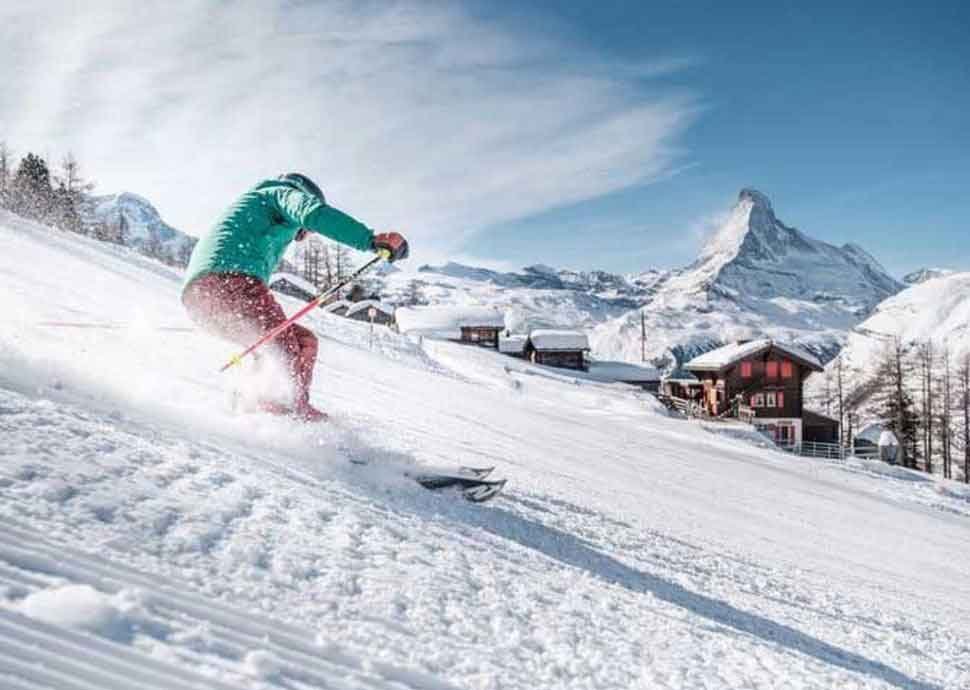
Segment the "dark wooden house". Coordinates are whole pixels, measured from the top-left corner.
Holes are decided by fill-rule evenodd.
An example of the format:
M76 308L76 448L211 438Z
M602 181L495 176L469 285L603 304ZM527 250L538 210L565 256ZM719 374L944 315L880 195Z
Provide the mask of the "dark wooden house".
M281 272L273 275L270 279L269 286L271 290L308 302L316 298L319 291L309 282L294 274Z
M796 347L765 339L750 341L744 341L722 347L695 358L683 367L700 380L702 387L702 402L706 412L712 416L726 416L741 408L752 410L754 425L782 445L797 445L806 439L806 413L803 403L803 388L805 379L813 372L822 372L822 366L812 355ZM809 416L812 436L831 433L830 424L824 423L820 415Z
M460 341L467 343L495 349L499 348L499 335L505 325L485 324L476 324L474 325L460 325Z
M654 367L644 364L639 364L617 361L592 360L587 363L589 378L606 383L623 383L634 386L651 393L659 393L660 389L661 377L659 371Z
M803 409L803 441L819 443L831 443L836 444L840 443L840 425L838 421L832 418L811 410Z
M483 307L451 307L433 306L431 307L404 307L397 309L395 315L399 331L417 336L450 340L495 349L499 349L499 335L506 330L504 313L495 308Z
M703 396L703 383L693 374L680 367L679 367L662 379L661 386L661 394L673 398L684 400L701 400Z
M347 318L368 323L388 326L394 323L394 309L376 300L367 299L351 303L347 308L344 315Z
M525 358L526 345L528 341L528 336L506 332L499 336L499 341L498 348L501 353L510 356L518 358Z
M590 349L587 336L581 332L554 330L534 330L530 334L525 346L526 357L534 363L554 367L582 370L587 370L586 355Z
M351 305L349 301L341 299L329 303L323 306L325 312L339 316L345 316Z

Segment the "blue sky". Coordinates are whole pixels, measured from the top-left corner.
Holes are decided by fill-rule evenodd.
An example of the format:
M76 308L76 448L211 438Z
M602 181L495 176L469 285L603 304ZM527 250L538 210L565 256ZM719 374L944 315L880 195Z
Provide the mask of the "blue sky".
M970 12L959 3L788 3L482 2L249 0L146 3L133 12L128 0L52 1L8 0L0 5L0 134L17 152L36 151L54 160L72 150L102 192L130 190L151 199L170 222L191 234L201 235L235 196L263 177L298 169L319 181L331 202L378 229L400 229L412 239L412 264L463 260L515 267L533 263L627 271L686 264L744 185L768 193L781 219L823 240L860 243L898 274L928 264L970 269L970 40Z
M683 150L680 172L660 181L492 228L473 239L468 252L498 258L525 254L552 264L597 265L620 270L683 264L692 259L700 237L732 202L741 186L752 185L768 193L781 220L834 244L852 241L865 246L897 274L927 264L970 269L970 5L963 3L785 3L667 3L663 7L603 0L595 3L570 4L551 2L536 5L534 11L555 18L554 27L599 51L630 60L661 56L682 57L689 66L667 77L670 85L691 89L703 110L678 141Z

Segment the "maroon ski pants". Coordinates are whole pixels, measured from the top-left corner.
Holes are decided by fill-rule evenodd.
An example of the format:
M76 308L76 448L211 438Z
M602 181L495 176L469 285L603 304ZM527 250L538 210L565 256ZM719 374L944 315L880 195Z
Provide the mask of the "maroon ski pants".
M244 347L286 320L286 315L266 285L254 277L236 273L216 273L202 276L189 284L183 293L182 301L193 321L207 331ZM299 325L292 324L266 346L276 348L283 358L295 387L295 405L307 404L318 348L317 338L311 331Z

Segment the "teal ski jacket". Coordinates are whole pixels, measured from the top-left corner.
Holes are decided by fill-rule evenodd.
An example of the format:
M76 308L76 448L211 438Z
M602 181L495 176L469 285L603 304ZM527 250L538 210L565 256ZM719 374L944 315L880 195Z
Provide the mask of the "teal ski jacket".
M202 237L193 250L185 275L183 289L200 277L214 273L239 273L254 277L266 284L301 227L362 251L372 249L373 231L350 216L281 180L272 179L261 182L241 196L224 214L207 234Z

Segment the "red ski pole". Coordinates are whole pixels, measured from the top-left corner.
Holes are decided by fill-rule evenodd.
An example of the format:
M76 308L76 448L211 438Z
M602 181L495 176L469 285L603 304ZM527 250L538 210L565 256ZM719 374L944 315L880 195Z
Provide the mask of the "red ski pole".
M391 255L387 249L383 249L373 258L344 280L322 293L282 323L272 329L243 351L233 356L218 371L223 372L239 363L248 355L266 343L274 339L295 322L311 311L325 302L333 295L358 278L381 261L389 259Z

